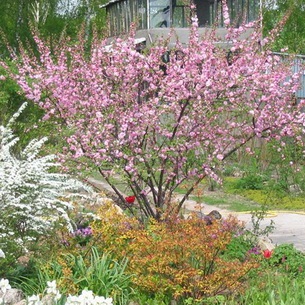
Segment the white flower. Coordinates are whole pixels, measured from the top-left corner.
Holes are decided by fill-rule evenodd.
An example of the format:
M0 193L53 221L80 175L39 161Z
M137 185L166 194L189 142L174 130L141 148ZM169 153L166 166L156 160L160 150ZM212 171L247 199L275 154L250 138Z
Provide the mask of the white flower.
M56 281L54 280L52 281L47 281L47 294L56 294L57 290Z
M90 192L90 188L64 174L56 173L50 170L55 166L60 166L55 161L55 155L50 155L40 156L40 151L47 139L43 138L40 140L34 139L16 156L13 149L20 139L14 135L12 127L19 115L26 106L26 102L13 116L5 126L0 126L0 210L4 212L6 216L2 221L0 225L0 235L11 237L15 244L21 247L27 242L33 240L33 232L44 235L50 229L52 229L59 218L65 220L66 225L71 226L71 222L69 218L68 210L73 208L72 203L65 198L66 194L81 187ZM19 233L14 234L16 228L11 224L22 223L23 238ZM4 256L0 251L0 257Z
M106 298L102 296L94 296L93 292L89 290L83 290L80 296L71 296L70 294L66 301L65 305L113 305L113 301L112 298Z
M113 305L112 301L113 302L112 298L106 298L102 296L96 296L94 300L94 305Z
M27 298L27 305L42 305L42 303L40 299L39 295L33 295Z
M80 300L78 296L73 296L69 295L67 298L65 305L78 305L82 304L80 302Z
M11 289L11 287L8 280L7 279L3 279L3 277L0 281L0 289L4 295L6 292L6 291Z
M60 293L57 289L56 281L55 280L53 281L47 281L47 288L46 293L52 295L55 301L57 301L61 298L61 294Z
M84 289L79 297L81 304L92 304L94 300L94 296L92 291L88 290Z
M54 299L55 301L59 301L60 300L62 295L61 294L57 289L57 293L54 295Z

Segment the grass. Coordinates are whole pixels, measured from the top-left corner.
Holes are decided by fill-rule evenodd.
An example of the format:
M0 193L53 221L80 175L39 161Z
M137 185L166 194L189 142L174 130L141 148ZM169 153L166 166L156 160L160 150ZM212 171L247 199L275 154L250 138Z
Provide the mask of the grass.
M305 304L305 296L304 279L300 278L292 278L286 275L282 274L278 274L267 269L267 272L249 282L248 287L244 292L244 293L236 297L232 300L220 304L233 305L296 305Z
M249 189L239 189L237 186L238 178L232 177L225 177L223 186L216 186L213 191L209 191L210 183L208 180L204 180L194 191L188 198L197 202L236 212L243 212L252 211L258 209L262 206L268 206L269 209L282 210L302 210L305 206L305 196L290 194L266 188L257 190ZM127 184L121 181L119 177L112 177L112 180L121 192L127 195L130 193ZM185 182L176 189L176 194L184 195L190 184ZM98 180L105 182L105 180L99 175L97 174L92 177Z
M226 194L225 198L220 198L208 196L203 196L202 199L203 202L209 205L215 206L237 212L243 212L255 210L261 206L257 204L239 196L239 198L235 198L238 196L233 196L231 197L230 195Z

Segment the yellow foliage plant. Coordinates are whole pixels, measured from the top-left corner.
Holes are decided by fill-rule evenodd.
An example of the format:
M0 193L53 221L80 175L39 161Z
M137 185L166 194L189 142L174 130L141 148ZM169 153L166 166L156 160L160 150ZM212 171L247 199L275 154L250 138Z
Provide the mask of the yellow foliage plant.
M95 233L101 235L98 247L102 247L104 251L110 251L119 259L123 257L129 257L128 272L134 275L133 284L140 290L147 293L153 293L164 294L175 299L188 298L199 300L222 293L236 291L241 285L241 279L257 264L250 258L242 262L237 260L231 261L223 259L221 254L225 251L233 235L241 227L236 218L230 217L224 220L214 221L211 225L207 225L205 221L196 218L188 219L173 219L161 222L150 220L145 226L123 214L118 213L111 205L104 207L97 213L101 220L95 222L92 227Z

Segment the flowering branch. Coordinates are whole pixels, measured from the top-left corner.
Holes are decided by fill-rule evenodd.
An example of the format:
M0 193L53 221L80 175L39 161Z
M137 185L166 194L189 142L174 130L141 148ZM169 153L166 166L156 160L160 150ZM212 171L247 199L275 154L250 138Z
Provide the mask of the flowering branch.
M40 62L24 53L16 64L19 72L10 74L18 83L28 98L39 104L46 112L46 118L53 117L60 118L72 133L66 138L67 144L61 160L86 160L100 169L108 168L126 182L145 216L160 219L172 205L174 191L186 180L192 182L183 199L176 203L177 211L181 208L187 197L206 176L220 182L217 172L228 157L238 150L246 148L253 139L259 138L280 140L288 136L300 141L304 127L305 115L301 110L303 103L291 106L300 83L298 74L292 74L291 67L268 49L269 45L262 47L261 32L256 23L235 28L231 27L227 7L224 1L223 6L227 34L222 43L229 46L229 50L215 46L215 41L219 41L215 30L207 31L205 37L199 38L197 19L193 18L188 45L181 49L180 44L170 52L163 41L147 50L145 55L136 51L133 36L126 41L119 39L114 42L111 51L105 49L106 42L95 41L91 56L87 57L80 45L62 45L52 57L43 41L35 37L41 56ZM123 194L101 169L101 174L110 185L123 203L125 199ZM162 56L169 53L169 62L162 61Z

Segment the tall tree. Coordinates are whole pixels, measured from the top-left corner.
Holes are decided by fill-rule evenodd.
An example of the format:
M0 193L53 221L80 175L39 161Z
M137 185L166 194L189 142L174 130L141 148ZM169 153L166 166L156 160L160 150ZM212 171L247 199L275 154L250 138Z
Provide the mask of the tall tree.
M84 24L87 38L91 32L92 25L95 23L98 29L102 29L105 25L105 12L99 6L98 1L94 0L81 0L77 1L67 0L13 0L9 1L0 1L0 28L12 48L17 49L20 41L25 44L29 42L33 45L31 26L40 32L42 36L49 39L54 42L59 38L63 31L72 39L76 39L82 24ZM0 46L0 53L5 53L6 48L5 43L2 39Z
M228 11L224 5L224 23L227 27L226 43L231 46L231 53L215 45L217 38L216 32L206 33L203 40L199 39L197 19L194 19L190 33L189 44L182 49L179 44L170 53L168 63L161 60L168 49L165 40L148 50L146 54L137 53L133 37L125 41L119 40L113 44L113 50L105 49L106 42L95 41L90 58L86 55L82 45L62 45L55 58L51 56L48 46L36 37L41 59L38 63L26 53L22 53L22 62L17 62L19 72L11 74L18 82L28 98L43 107L46 112L45 118L55 117L69 129L64 152L65 158L73 162L71 169L91 165L95 167L118 195L122 203L128 205L113 175L118 174L127 184L130 192L136 199L143 216L162 219L173 211L179 211L187 197L206 176L218 180L217 172L228 157L236 151L242 149L251 150L248 143L254 138L281 140L287 136L301 142L300 134L305 126L305 113L300 111L303 104L295 105L294 95L299 83L299 75L291 75L291 67L271 53L269 36L261 42L261 31L258 26L247 39L241 38L248 27L231 28ZM186 180L190 183L185 195L176 202L174 196L175 190Z
M305 4L304 0L267 0L263 2L263 15L264 33L266 34L272 29L288 14L288 18L283 26L283 28L275 41L273 48L275 51L279 51L284 48L288 48L288 51L300 54L305 54Z

